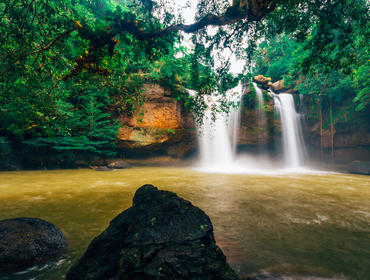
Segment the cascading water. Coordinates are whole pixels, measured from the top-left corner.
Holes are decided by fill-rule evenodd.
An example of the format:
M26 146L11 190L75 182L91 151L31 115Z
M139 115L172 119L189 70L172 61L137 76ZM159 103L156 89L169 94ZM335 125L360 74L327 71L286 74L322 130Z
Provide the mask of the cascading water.
M263 91L258 87L256 83L253 83L253 86L255 90L257 99L256 113L257 117L257 124L261 129L265 123L266 119L266 115L264 110L264 106Z
M276 94L270 91L272 97L273 97L275 105L275 110L279 113L281 121L283 133L283 150L285 165L285 167L292 168L297 168L301 167L304 161L305 153L305 148L301 124L300 119L300 115L296 112L294 100L292 95L287 93Z
M214 108L220 108L221 101L217 95L208 96L205 100L207 107L204 116L199 139L200 149L200 165L198 169L207 172L236 173L250 173L273 174L284 172L304 172L304 169L300 168L304 162L305 156L305 149L300 119L300 115L296 111L293 96L290 94L276 94L270 91L270 93L274 100L275 107L275 111L279 113L281 121L283 133L283 141L284 169L274 167L272 162L264 156L237 155L237 148L238 132L240 128L240 109L231 109L230 113L221 112ZM263 99L262 90L258 86L254 84L256 90L258 103L257 110L260 118L265 118L262 123L258 123L262 129L266 123L266 117L262 109L263 107ZM241 85L228 91L226 95L227 102L240 102L242 91L242 86ZM194 95L194 92L188 93Z
M224 172L231 169L234 163L236 152L238 132L240 123L240 114L239 109L233 108L229 114L212 110L212 108L216 108L220 106L220 99L216 96L208 96L206 100L207 108L204 115L200 138L200 149L201 165L202 169L213 171L222 171ZM226 94L226 98L232 102L238 102L240 99L242 91L242 86L240 85L235 88L230 90Z

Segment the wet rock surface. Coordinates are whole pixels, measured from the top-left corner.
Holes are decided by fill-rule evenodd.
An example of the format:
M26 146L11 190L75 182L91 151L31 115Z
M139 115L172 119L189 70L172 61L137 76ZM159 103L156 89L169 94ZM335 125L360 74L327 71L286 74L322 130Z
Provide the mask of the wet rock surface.
M131 165L125 161L121 160L118 160L113 162L108 165L109 168L118 169L124 169L131 168Z
M94 239L81 259L68 273L66 277L67 280L100 279L175 279L223 280L240 279L227 263L224 254L217 246L213 234L213 228L209 217L200 209L194 206L190 202L178 197L174 192L162 191L151 185L144 185L136 191L133 201L133 206L120 214L111 222L109 227L100 235Z
M112 169L107 166L91 166L90 168L96 171L112 171Z
M2 273L24 269L33 265L40 264L60 255L67 250L68 244L66 239L61 231L54 225L46 221L36 218L13 218L15 219L0 220L0 273Z
M355 174L370 175L370 161L354 161L350 163L348 167L348 172Z

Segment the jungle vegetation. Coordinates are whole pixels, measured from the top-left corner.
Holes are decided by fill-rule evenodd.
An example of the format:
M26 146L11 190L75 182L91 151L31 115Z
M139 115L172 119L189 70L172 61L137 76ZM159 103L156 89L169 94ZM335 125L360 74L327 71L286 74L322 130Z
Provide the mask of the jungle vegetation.
M5 156L13 150L26 153L51 154L63 161L73 160L79 154L97 155L101 157L113 157L116 151L115 144L118 127L116 117L123 111L133 111L145 101L140 94L143 83L158 83L171 88L190 110L202 112L202 103L187 95L186 89L195 89L202 95L216 91L222 93L242 79L249 79L253 72L270 76L275 80L284 78L287 83L299 80L299 90L317 100L325 99L342 105L347 104L358 111L368 110L369 96L369 5L367 0L243 0L198 0L195 23L187 25L170 0L4 0L0 4L0 155ZM228 48L237 58L246 60L245 72L237 76L229 74L230 62L218 54ZM184 43L184 34L191 34L192 47ZM216 68L215 60L222 60Z

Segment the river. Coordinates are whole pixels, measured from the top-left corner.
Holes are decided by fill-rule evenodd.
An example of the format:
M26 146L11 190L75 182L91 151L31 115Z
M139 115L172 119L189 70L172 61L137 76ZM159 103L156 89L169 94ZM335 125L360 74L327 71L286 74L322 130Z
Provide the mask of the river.
M173 191L202 209L209 215L213 223L216 240L234 269L243 276L262 271L286 275L312 275L337 279L370 279L370 181L368 176L333 173L252 175L254 174L226 174L204 173L187 168L170 167L136 167L131 169L103 172L85 169L71 170L0 172L0 219L19 217L38 217L53 223L63 231L69 241L69 252L57 261L16 274L0 277L1 280L48 279L62 279L68 269L83 253L92 239L105 229L113 218L122 211L131 206L133 196L137 188L144 184L150 183L164 190Z

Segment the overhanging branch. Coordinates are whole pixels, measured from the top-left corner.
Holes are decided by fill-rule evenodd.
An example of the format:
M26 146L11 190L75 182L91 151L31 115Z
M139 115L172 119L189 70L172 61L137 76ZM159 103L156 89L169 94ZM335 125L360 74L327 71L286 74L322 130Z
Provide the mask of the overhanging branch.
M234 0L233 5L229 7L223 15L207 14L198 21L190 25L180 24L174 25L158 30L147 32L140 29L134 24L131 22L121 22L121 31L125 31L130 33L140 40L145 40L166 35L173 32L182 31L186 33L193 33L207 26L223 26L235 23L241 20L247 20L247 22L258 21L274 10L276 5L274 0Z

